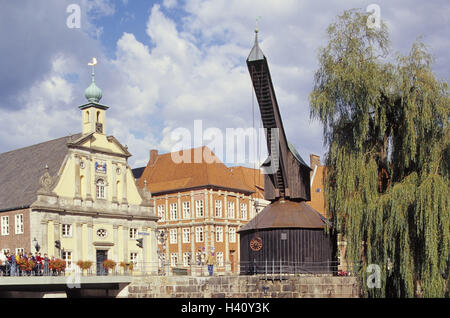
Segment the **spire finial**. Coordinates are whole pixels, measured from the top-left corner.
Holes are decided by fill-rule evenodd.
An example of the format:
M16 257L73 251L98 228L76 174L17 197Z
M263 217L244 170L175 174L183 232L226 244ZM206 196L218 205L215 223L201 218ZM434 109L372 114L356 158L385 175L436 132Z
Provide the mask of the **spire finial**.
M95 81L95 65L97 65L97 60L94 56L91 63L90 61L87 65L92 66L92 82L90 86L85 90L85 96L88 101L98 103L102 97L102 93L101 89L96 86Z
M261 16L259 16L256 18L255 33L256 35L259 31L258 26L258 22L261 18Z
M89 66L92 66L92 82L95 82L95 65L97 64L97 60L94 56L92 59L92 62L88 63Z

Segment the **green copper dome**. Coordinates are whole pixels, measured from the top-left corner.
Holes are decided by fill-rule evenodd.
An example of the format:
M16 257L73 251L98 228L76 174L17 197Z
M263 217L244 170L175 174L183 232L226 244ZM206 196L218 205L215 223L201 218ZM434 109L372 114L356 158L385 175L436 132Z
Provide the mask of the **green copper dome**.
M90 86L85 90L85 95L86 99L90 102L94 102L98 103L102 97L102 90L95 84L94 77L94 73L92 77L92 82Z

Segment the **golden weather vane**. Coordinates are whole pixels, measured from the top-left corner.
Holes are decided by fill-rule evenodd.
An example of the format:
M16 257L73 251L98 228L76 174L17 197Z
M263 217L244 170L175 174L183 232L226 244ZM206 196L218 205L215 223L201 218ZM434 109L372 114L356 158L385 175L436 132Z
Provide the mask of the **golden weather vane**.
M92 59L92 62L89 62L88 65L91 66L92 66L92 80L94 81L95 74L94 69L96 64L97 66L97 60L94 56Z

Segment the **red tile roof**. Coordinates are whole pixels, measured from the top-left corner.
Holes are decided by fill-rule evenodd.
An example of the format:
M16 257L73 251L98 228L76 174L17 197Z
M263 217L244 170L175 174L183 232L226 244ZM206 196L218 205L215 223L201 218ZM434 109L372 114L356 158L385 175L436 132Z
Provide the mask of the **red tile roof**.
M259 169L250 168L241 166L231 167L229 168L232 174L237 178L241 180L250 188L254 191L257 198L264 199L264 176Z
M204 146L203 147L158 155L156 155L154 162L149 161L141 176L137 181L137 185L142 188L144 187L144 180L146 180L147 187L152 194L159 194L183 191L191 189L208 188L215 188L238 192L242 192L248 194L255 191L238 178L232 174L230 170L225 165L208 147ZM183 156L187 156L192 162L183 162L177 163L176 159Z

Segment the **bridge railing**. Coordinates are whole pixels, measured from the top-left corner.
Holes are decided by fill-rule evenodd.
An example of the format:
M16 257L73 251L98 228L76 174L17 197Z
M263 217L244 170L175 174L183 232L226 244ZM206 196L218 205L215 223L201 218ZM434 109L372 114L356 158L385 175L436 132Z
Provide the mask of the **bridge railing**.
M180 264L153 262L139 262L135 263L128 263L125 267L118 264L112 268L108 269L94 263L89 269L81 270L77 265L73 264L60 271L41 267L28 271L16 268L14 272L11 266L5 265L0 266L0 276L64 276L77 273L83 276L104 276L111 275L116 276L120 275L125 276L145 276L149 275L168 276L178 275L199 276L206 276L210 275L208 265L203 263L187 264ZM341 276L354 276L358 271L359 267L352 264L340 264L337 262L290 262L289 261L261 261L233 263L229 262L215 263L213 266L213 275L229 274L252 275L264 275L268 276L281 275L302 275L323 274Z

